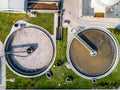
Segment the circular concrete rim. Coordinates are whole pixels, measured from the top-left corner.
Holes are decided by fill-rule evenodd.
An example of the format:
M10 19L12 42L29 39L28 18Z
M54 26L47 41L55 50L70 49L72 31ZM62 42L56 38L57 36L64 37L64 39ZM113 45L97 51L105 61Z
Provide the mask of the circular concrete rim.
M73 71L78 75L86 79L94 80L97 79L103 78L107 76L111 73L112 73L112 72L116 67L119 61L119 44L117 40L113 34L108 30L104 28L98 27L87 27L83 30L81 31L84 31L90 29L98 29L106 33L112 38L114 43L115 43L116 51L117 49L116 54L116 59L113 65L110 69L111 70L109 70L105 73L103 75L97 76L87 76L83 74L76 70L70 59L69 53L69 49L71 45L73 39L77 37L75 37L71 40L69 46L68 44L67 53L67 57L68 61L70 64Z
M35 25L31 25L27 26L22 28L26 28L32 28L30 27L35 28L36 28L44 32L49 38L50 39L53 46L53 54L50 64L47 69L40 73L36 75L31 76L25 75L19 73L14 70L13 69L9 64L6 60L6 62L6 63L10 70L16 74L16 75L27 78L34 78L40 76L44 74L48 71L49 71L49 70L52 66L53 65L55 60L56 52L55 44L51 36L47 30L39 26ZM11 38L11 35L18 31L22 29L21 27L20 29L19 27L19 29L16 30L11 33L9 33L9 34L5 40L4 44L4 48L5 47L7 46L7 42L9 38L10 36ZM4 49L4 55L5 53L5 48ZM5 58L6 59L6 55Z
M0 56L2 54L4 49L4 46L1 40L0 43Z
M96 0L97 3L103 6L108 7L112 6L118 3L119 1L120 3L120 0Z

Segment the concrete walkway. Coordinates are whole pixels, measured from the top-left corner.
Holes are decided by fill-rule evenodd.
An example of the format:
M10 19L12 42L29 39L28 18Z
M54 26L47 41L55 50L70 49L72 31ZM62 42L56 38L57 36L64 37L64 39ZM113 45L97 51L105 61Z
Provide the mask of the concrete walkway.
M0 60L0 90L5 90L6 88L6 62L5 57L2 57L1 55ZM0 40L0 55L4 54L3 53L3 47L4 47L2 42Z
M71 21L70 26L75 27L73 28L80 26L99 26L107 28L114 28L118 25L120 24L120 18L97 18L86 16L88 17L83 17L82 14L82 0L71 0L67 1L69 0L64 0L63 9L64 9L63 20L69 20Z

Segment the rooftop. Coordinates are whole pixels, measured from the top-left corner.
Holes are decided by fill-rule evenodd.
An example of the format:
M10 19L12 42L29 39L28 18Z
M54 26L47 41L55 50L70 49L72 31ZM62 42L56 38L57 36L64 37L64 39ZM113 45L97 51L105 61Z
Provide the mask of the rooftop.
M26 8L26 4L27 0L0 0L1 5L0 6L0 10L4 10L2 11L7 10L9 11L10 10L16 11L20 11L24 12Z

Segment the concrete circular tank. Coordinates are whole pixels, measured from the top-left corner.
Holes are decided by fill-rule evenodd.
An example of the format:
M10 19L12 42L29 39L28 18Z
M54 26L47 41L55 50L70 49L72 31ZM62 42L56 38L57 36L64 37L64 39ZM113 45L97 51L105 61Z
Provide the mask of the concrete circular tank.
M55 55L55 46L52 38L48 32L44 29L40 27L38 27L31 25L33 26L28 26L20 28L13 32L9 35L5 42L5 59L6 57L8 67L15 73L23 77L31 78L39 76L45 73L49 70L52 65L54 61Z
M120 0L96 0L97 2L102 4L107 7L112 6L119 2L120 2Z
M72 39L72 40L69 46L69 50L67 51L68 55L68 59L71 65L73 70L79 75L85 78L90 79L97 79L102 78L110 74L115 68L118 62L119 58L119 54L118 47L119 47L118 43L116 39L109 31L105 29L93 28L88 28L74 35L76 36Z

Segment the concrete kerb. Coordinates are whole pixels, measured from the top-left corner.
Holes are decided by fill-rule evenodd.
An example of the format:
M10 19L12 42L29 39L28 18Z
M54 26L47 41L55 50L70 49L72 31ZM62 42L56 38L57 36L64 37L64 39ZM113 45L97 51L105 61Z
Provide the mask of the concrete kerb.
M6 62L5 57L1 56L3 55L4 46L2 42L0 40L0 56L1 54L0 58L1 62L0 64L1 64L0 68L1 66L0 74L1 72L0 76L1 74L0 78L1 77L0 81L1 79L0 88L1 90L5 90L6 88Z

